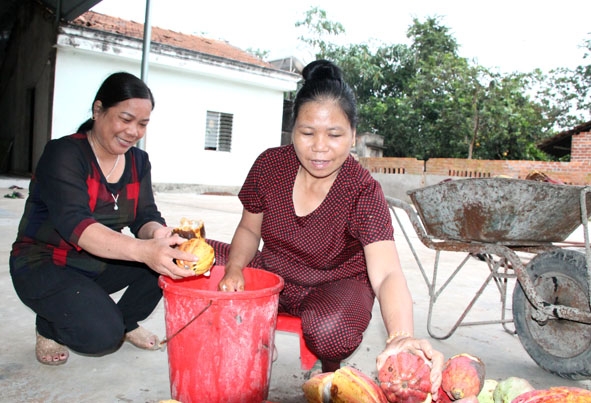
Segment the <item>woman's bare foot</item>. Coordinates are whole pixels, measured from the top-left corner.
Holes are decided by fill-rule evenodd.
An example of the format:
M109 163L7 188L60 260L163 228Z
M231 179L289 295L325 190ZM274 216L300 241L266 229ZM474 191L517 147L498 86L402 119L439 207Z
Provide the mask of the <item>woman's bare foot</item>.
M154 350L159 349L159 345L160 341L158 337L149 331L144 328L140 326L139 327L125 334L124 340L129 342L135 346L142 349L150 350Z
M46 365L61 365L66 363L69 357L69 352L67 348L53 340L44 337L37 333L36 334L36 357L39 362Z

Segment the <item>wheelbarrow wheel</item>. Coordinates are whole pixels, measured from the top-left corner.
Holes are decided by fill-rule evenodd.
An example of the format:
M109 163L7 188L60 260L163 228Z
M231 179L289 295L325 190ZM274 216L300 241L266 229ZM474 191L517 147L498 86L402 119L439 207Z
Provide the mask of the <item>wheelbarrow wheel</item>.
M591 325L568 320L551 318L544 321L534 319L536 310L529 301L518 281L513 292L513 316L515 328L521 343L528 354L540 367L563 378L575 380L588 379L591 375ZM576 251L557 249L557 250L537 255L526 265L526 271L533 281L536 293L543 301L576 308L586 311L590 311L586 263L585 255Z

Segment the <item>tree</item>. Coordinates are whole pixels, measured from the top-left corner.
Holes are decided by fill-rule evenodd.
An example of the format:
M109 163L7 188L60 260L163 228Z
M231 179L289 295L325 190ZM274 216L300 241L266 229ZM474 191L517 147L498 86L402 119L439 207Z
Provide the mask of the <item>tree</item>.
M303 21L299 21L295 23L295 28L303 27L307 29L309 37L302 35L298 39L307 44L312 49L316 51L316 57L321 57L336 45L326 41L327 36L336 36L346 32L342 24L328 20L326 11L323 10L317 7L313 7L305 13L305 17Z
M437 18L428 18L423 22L415 19L407 32L411 45L375 43L339 46L323 41L323 33L338 35L344 31L341 25L326 20L326 13L314 7L306 14L306 20L296 26L305 26L313 32L313 39L305 40L317 50L317 57L332 60L342 68L347 82L351 84L357 96L359 112L358 132L378 133L384 136L385 156L426 159L438 157L493 159L547 159L545 155L535 147L536 143L553 133L552 128L565 113L558 100L567 99L565 94L580 94L588 88L583 85L591 80L590 69L577 71L577 80L562 78L555 83L565 83L563 92L539 92L537 97L532 95L545 77L538 71L527 74L500 75L458 56L458 44ZM556 84L555 89L563 88Z
M544 110L540 105L532 101L525 95L528 90L531 79L531 74L515 74L504 76L489 73L490 84L482 100L482 105L479 111L481 124L479 138L479 147L475 150L474 157L482 159L519 159L523 160L546 159L544 154L533 147L551 128L551 121L545 117Z
M458 44L449 34L448 29L440 25L437 19L429 18L423 23L415 19L407 34L413 41L411 48L417 59L415 74L408 83L406 100L411 102L411 109L419 111L412 116L418 121L414 127L408 122L415 133L408 132L404 135L413 137L412 155L418 158L446 157L492 159L532 159L540 156L532 154L530 144L535 143L549 128L543 113L544 109L526 96L530 75L500 76L481 66L475 65L457 55Z
M266 50L256 49L251 48L247 48L246 51L254 56L260 58L258 59L264 60L267 58L270 52Z
M449 33L449 28L441 25L438 18L430 17L423 24L416 18L413 19L413 25L407 30L407 37L413 38L413 42L411 49L419 60L428 60L440 54L448 54L457 57L458 44L455 40Z
M552 70L547 76L538 71L535 77L535 87L537 90L535 96L538 102L544 105L551 117L555 122L555 129L560 129L565 130L584 122L589 121L591 114L591 65L579 66L573 70L566 68L559 68ZM585 42L586 46L586 51L583 58L586 59L591 57L591 38Z

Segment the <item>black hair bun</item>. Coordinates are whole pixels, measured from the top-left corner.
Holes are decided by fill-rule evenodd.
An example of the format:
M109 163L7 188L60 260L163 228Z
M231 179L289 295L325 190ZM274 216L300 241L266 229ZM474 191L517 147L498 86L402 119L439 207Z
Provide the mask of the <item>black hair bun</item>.
M303 69L302 74L303 78L307 81L320 80L333 80L342 81L342 73L339 67L333 63L327 60L317 60L310 63Z

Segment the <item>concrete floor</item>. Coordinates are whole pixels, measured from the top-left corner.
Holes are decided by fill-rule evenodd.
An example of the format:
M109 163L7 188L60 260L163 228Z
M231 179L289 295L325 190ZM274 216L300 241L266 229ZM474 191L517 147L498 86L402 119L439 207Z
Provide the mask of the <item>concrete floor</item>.
M138 349L126 343L115 353L102 357L87 357L72 352L68 364L58 367L40 365L34 358L34 314L19 301L13 289L8 269L8 256L24 206L24 199L2 198L0 202L0 291L4 297L0 309L3 325L0 329L0 402L119 402L150 403L171 398L167 353L159 351L151 352ZM499 324L459 327L452 336L444 340L430 338L427 329L427 315L429 304L428 287L397 224L396 229L397 241L404 269L414 298L416 336L430 339L433 345L448 357L461 352L467 352L480 357L486 366L487 378L502 379L512 375L526 378L537 388L556 386L575 386L591 389L591 381L569 381L553 375L539 368L523 349L517 336L509 333ZM157 203L170 225L177 224L182 217L205 220L208 237L229 242L240 217L241 205L236 197L167 192L156 194ZM300 369L298 341L296 335L277 331L275 338L279 356L273 365L268 401L285 403L305 401L301 389L305 373ZM431 328L436 334L446 333L455 322L488 273L486 265L472 258L466 268L471 273L455 279L452 288L436 303ZM386 336L376 303L374 307L374 316L361 346L344 364L356 367L370 376L375 376L375 357L383 347ZM467 317L466 321L491 321L499 318L501 313L499 293L494 285L489 285ZM433 266L435 252L423 246L401 212L402 222L429 277ZM164 306L162 302L142 325L164 338L165 334ZM439 266L442 275L450 272L465 255L447 252L442 254ZM27 195L28 181L12 178L0 178L0 196L13 193L9 186L15 185L23 187L22 194ZM510 301L505 314L511 319ZM575 232L574 237L582 240L580 233Z

